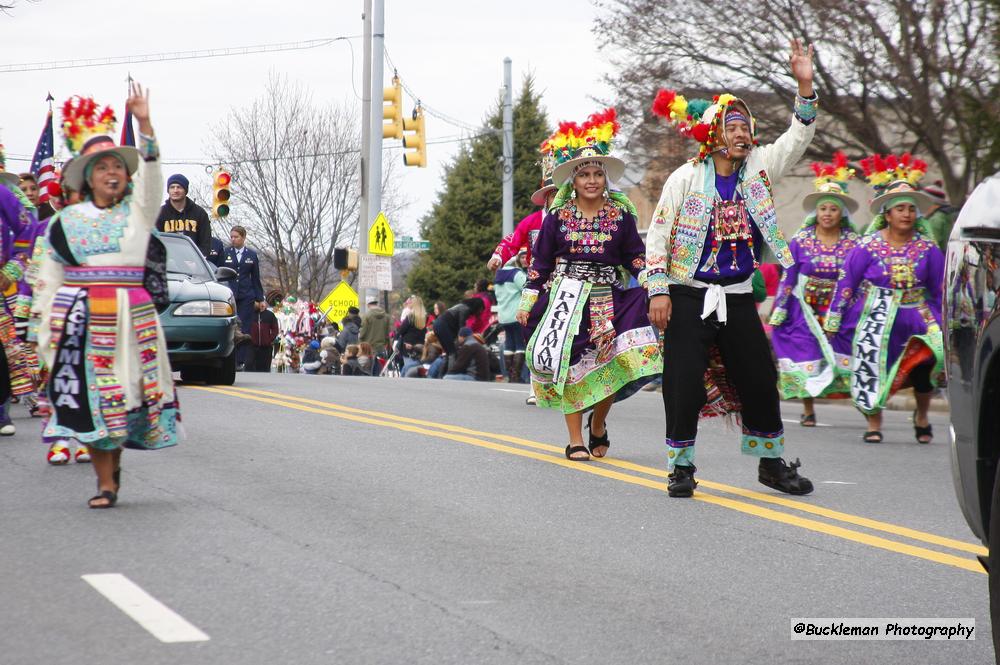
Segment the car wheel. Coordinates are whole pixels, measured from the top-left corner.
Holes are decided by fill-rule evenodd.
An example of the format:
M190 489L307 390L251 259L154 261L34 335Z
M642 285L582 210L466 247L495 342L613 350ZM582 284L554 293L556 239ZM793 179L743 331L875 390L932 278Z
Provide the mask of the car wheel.
M220 367L216 368L209 368L207 382L214 385L234 385L236 377L236 350L234 349L223 361Z
M207 368L199 366L187 366L180 368L181 380L186 383L197 382L203 382L207 381Z
M1000 465L998 465L992 492L988 542L989 578L988 582L990 614L995 655L1000 655Z

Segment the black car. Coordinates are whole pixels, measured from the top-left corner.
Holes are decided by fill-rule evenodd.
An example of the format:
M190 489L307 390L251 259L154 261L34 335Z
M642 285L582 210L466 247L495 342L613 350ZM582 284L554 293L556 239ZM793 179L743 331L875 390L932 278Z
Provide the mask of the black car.
M221 282L236 276L236 271L226 267L216 268L207 262L193 241L183 234L163 233L158 235L166 248L166 266L169 290L169 305L159 314L167 343L169 359L174 370L179 370L184 381L204 381L211 384L232 385L235 381L236 371L234 337L239 325L232 291Z
M946 360L952 428L952 465L958 499L969 526L990 552L988 558L979 557L989 574L990 609L995 650L1000 651L1000 457L1000 297L1000 176L999 172L978 186L963 207L950 236L944 299Z

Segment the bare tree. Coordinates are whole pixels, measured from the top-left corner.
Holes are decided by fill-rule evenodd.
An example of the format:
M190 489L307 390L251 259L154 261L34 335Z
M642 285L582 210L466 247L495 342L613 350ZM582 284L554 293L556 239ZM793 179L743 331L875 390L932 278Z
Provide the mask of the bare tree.
M862 0L832 3L825 0L720 0L678 3L655 0L596 0L604 11L594 29L601 32L614 24L617 36L607 44L616 70L609 78L619 90L618 104L636 127L651 121L646 110L658 87L672 87L683 91L734 90L746 94L757 115L776 128L785 125L791 108L793 84L787 68L787 43L794 36L816 44L816 83L825 120L819 123L812 155L826 157L837 148L859 157L868 152L915 151L936 166L953 201L961 202L974 182L985 175L983 157L991 147L975 130L983 116L997 118L996 94L1000 89L1000 68L990 40L999 14L990 0ZM628 147L642 151L641 135Z
M212 158L231 169L234 180L230 224L243 224L251 233L249 240L273 262L271 269L283 293L293 293L316 300L340 278L333 266L333 248L347 246L355 242L359 212L359 149L360 123L356 107L345 105L320 106L313 102L311 94L300 85L289 82L287 78L273 75L268 79L264 93L249 106L232 110L224 122L213 130ZM383 198L387 212L398 210L402 203L393 183L394 163L388 161L383 172Z

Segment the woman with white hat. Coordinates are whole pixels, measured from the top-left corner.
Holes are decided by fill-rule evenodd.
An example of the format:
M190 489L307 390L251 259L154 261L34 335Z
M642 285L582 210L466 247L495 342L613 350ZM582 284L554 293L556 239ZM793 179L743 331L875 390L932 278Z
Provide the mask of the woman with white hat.
M162 328L157 320L156 305L166 297L163 244L153 239L155 221L160 205L162 178L157 160L159 152L150 119L148 95L134 83L127 104L139 125L139 148L117 146L110 135L115 118L109 107L99 113L92 99L71 100L63 107L64 131L72 147L79 147L80 154L65 171L66 184L82 193L84 201L66 208L48 230L48 252L39 271L32 313L37 319L38 347L51 374L47 389L52 415L44 429L44 435L73 438L90 446L99 492L87 503L92 509L115 506L120 486L120 459L122 448L155 449L176 445L178 412Z
M633 277L645 279L645 249L636 227L636 209L628 198L610 188L625 172L624 162L610 155L611 143L618 128L614 108L592 115L582 126L567 122L546 142L558 161L552 179L560 188L535 241L531 263L516 318L526 329L526 355L537 405L562 411L570 437L565 452L567 458L579 462L606 455L611 443L605 421L614 401L626 398L662 371L657 335L649 323L644 289L627 289L619 267L624 267ZM588 446L583 443L583 412L590 409Z
M881 443L881 412L890 397L900 389L913 386L917 407L914 413L915 437L918 443L930 443L933 433L927 417L931 396L943 373L942 317L941 308L945 258L926 227L923 212L930 204L929 198L914 187L926 171L926 164L906 154L898 158L876 156L860 161L869 182L878 192L869 207L876 216L869 230L847 258L824 324L839 365L851 371L851 396L855 405L869 420L863 439L868 443Z
M849 168L846 156L838 150L831 164L814 163L816 191L804 197L803 208L808 214L803 224L788 243L794 262L785 270L769 322L773 326L771 338L778 364L778 386L782 399L802 399L803 407L800 424L808 428L816 425L814 398L845 398L849 396L850 371L836 363L832 349L822 327L845 258L860 239L853 227L851 216L858 208L858 202L848 195L848 182L854 175L854 170Z

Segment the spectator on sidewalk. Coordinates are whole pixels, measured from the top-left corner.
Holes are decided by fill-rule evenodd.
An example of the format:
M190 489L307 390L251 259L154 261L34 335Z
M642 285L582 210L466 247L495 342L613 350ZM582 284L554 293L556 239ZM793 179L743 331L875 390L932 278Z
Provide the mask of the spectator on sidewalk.
M360 310L356 307L350 307L346 316L342 319L341 326L341 331L337 337L337 347L342 353L346 353L347 346L356 345L359 341L360 328L362 323L360 315Z
M386 356L388 347L390 320L386 312L379 305L377 296L369 296L367 303L367 311L362 320L359 335L359 342L369 343L377 356Z
M342 361L341 373L345 376L361 376L363 373L358 362L358 358L359 348L357 344L350 344L345 349Z
M336 342L335 338L331 336L327 336L320 341L320 349L321 365L316 374L327 375L340 374L340 353L336 347Z
M206 257L209 262L217 268L221 266L224 260L226 248L222 240L213 236L210 240L210 247L209 252Z
M301 372L307 374L316 374L322 364L322 360L320 354L320 343L316 340L311 340L306 347L303 352L301 363Z
M422 353L427 324L427 315L421 297L412 294L406 301L404 310L406 314L396 332L396 350L402 359L401 374L405 376L410 369L419 365Z
M466 323L473 331L473 333L482 334L489 328L493 317L493 306L497 301L494 293L488 280L484 279L480 279L476 281L475 292L472 297L478 298L482 300L484 306L482 311L477 314L470 316Z
M433 330L437 336L440 343L448 355L453 357L457 353L456 338L459 331L466 326L466 321L473 315L477 316L482 312L484 307L483 300L477 297L470 297L461 301L447 310L433 322Z
M436 334L432 331L428 331L423 342L422 351L418 364L411 367L403 374L407 378L419 378L421 375L421 369L425 370L426 378L441 378L441 369L444 363L445 358L444 351L437 338Z
M207 212L187 196L189 188L189 180L182 173L169 176L167 183L168 198L161 208L156 221L156 228L162 232L183 234L190 238L206 258L210 256L212 248L212 239L210 222Z
M376 352L370 343L362 341L358 346L357 362L363 376L378 376L380 368L376 354Z
M516 315L520 302L522 290L527 280L527 275L523 261L527 254L527 248L522 248L520 252L497 271L494 291L497 297L498 309L498 322L504 331L505 339L503 352L505 364L509 372L509 382L520 383L525 362L526 341L523 335L523 327L516 321Z
M278 338L280 331L277 318L265 302L258 311L250 330L250 340L251 348L245 369L249 371L270 373L271 369L274 341Z
M458 331L458 348L456 360L449 364L448 372L444 377L444 379L470 381L491 381L490 370L489 354L480 336L474 334L471 328L464 327Z

